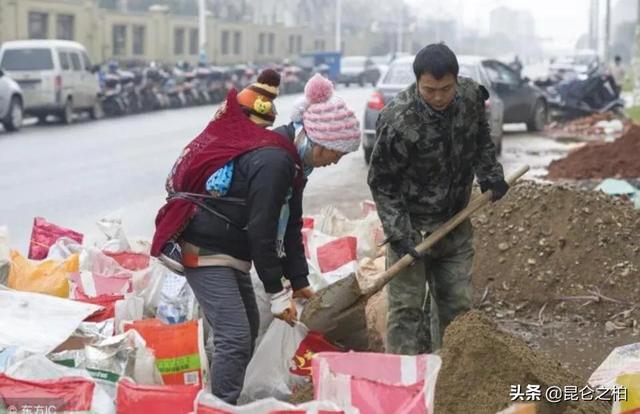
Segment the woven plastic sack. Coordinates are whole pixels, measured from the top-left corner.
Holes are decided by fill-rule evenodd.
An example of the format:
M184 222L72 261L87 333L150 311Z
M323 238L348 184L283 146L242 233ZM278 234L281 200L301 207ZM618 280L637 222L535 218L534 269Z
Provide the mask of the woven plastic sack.
M81 244L82 244L84 236L80 233L48 222L44 218L36 217L34 221L29 249L28 258L34 260L42 260L47 257L50 247L59 239L63 237L69 238Z
M353 407L339 407L335 404L327 401L314 401L295 406L288 403L271 398L263 399L246 405L238 406L231 405L226 403L208 392L203 391L198 395L195 414L359 414L359 411Z
M208 365L204 349L202 320L185 322L181 324L167 325L156 319L149 319L125 324L125 332L132 329L136 330L144 339L148 347L154 351L156 358L156 364L166 385L202 385Z
M11 267L8 279L8 286L13 289L23 291L41 293L64 298L69 298L69 278L71 274L78 271L79 265L78 255L73 255L64 261L48 260L40 262L32 262L24 258L21 254L16 251L11 251Z
M194 402L200 390L200 386L186 385L143 385L137 384L131 380L126 378L119 381L117 385L117 398L116 405L118 414L138 414L142 413L165 414L190 414L193 410Z
M25 380L13 378L0 373L0 396L9 412L29 412L30 407L39 406L47 406L48 412L85 413L91 410L95 383L89 379L77 377L69 377L50 380Z
M435 355L423 355L411 356L371 353L350 353L320 353L315 355L312 362L312 371L315 399L333 402L342 407L354 406L364 413L371 414L433 414L435 388L437 376L441 366L441 358Z

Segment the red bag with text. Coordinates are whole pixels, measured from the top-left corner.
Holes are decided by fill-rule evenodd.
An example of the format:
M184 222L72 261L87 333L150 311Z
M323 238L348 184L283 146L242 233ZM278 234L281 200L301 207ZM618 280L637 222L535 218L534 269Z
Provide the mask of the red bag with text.
M341 350L326 340L323 335L317 332L310 331L300 344L293 358L295 368L290 369L290 373L302 376L312 376L312 358L316 353L323 352L337 352Z

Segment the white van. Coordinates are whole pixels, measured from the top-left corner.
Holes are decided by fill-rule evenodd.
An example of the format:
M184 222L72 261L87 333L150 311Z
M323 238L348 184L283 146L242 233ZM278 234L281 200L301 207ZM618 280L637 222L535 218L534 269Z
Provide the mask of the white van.
M99 96L100 90L98 78L96 74L97 68L92 65L84 47L77 42L58 40L26 40L4 42L0 50L0 68L20 85L23 92L25 113L38 117L43 123L48 115L58 116L63 123L72 123L75 112L87 111L92 118L98 117L102 114Z

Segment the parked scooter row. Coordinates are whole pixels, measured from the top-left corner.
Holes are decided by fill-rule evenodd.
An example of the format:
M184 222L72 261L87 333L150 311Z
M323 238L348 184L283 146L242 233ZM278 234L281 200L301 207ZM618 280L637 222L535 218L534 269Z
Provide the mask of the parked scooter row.
M150 65L121 69L117 63L112 61L107 66L106 71L100 73L102 89L102 107L106 116L112 117L164 109L171 109L218 103L222 101L231 88L241 89L254 82L260 68L247 65L239 65L231 67L221 67L200 65L195 68L186 63L179 63L174 66L161 66L151 63ZM297 66L271 65L282 73L281 84L281 94L301 92L310 75Z

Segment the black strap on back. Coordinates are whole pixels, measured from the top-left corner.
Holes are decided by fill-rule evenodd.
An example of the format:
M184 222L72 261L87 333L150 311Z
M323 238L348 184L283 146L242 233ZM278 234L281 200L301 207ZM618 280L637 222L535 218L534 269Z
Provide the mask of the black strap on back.
M205 194L182 192L170 193L166 200L177 199L182 199L193 203L209 213L217 217L225 222L241 231L247 231L247 225L243 226L216 210L211 206L202 201L203 198L223 203L243 206L246 205L246 200L238 198L228 197L220 198Z

